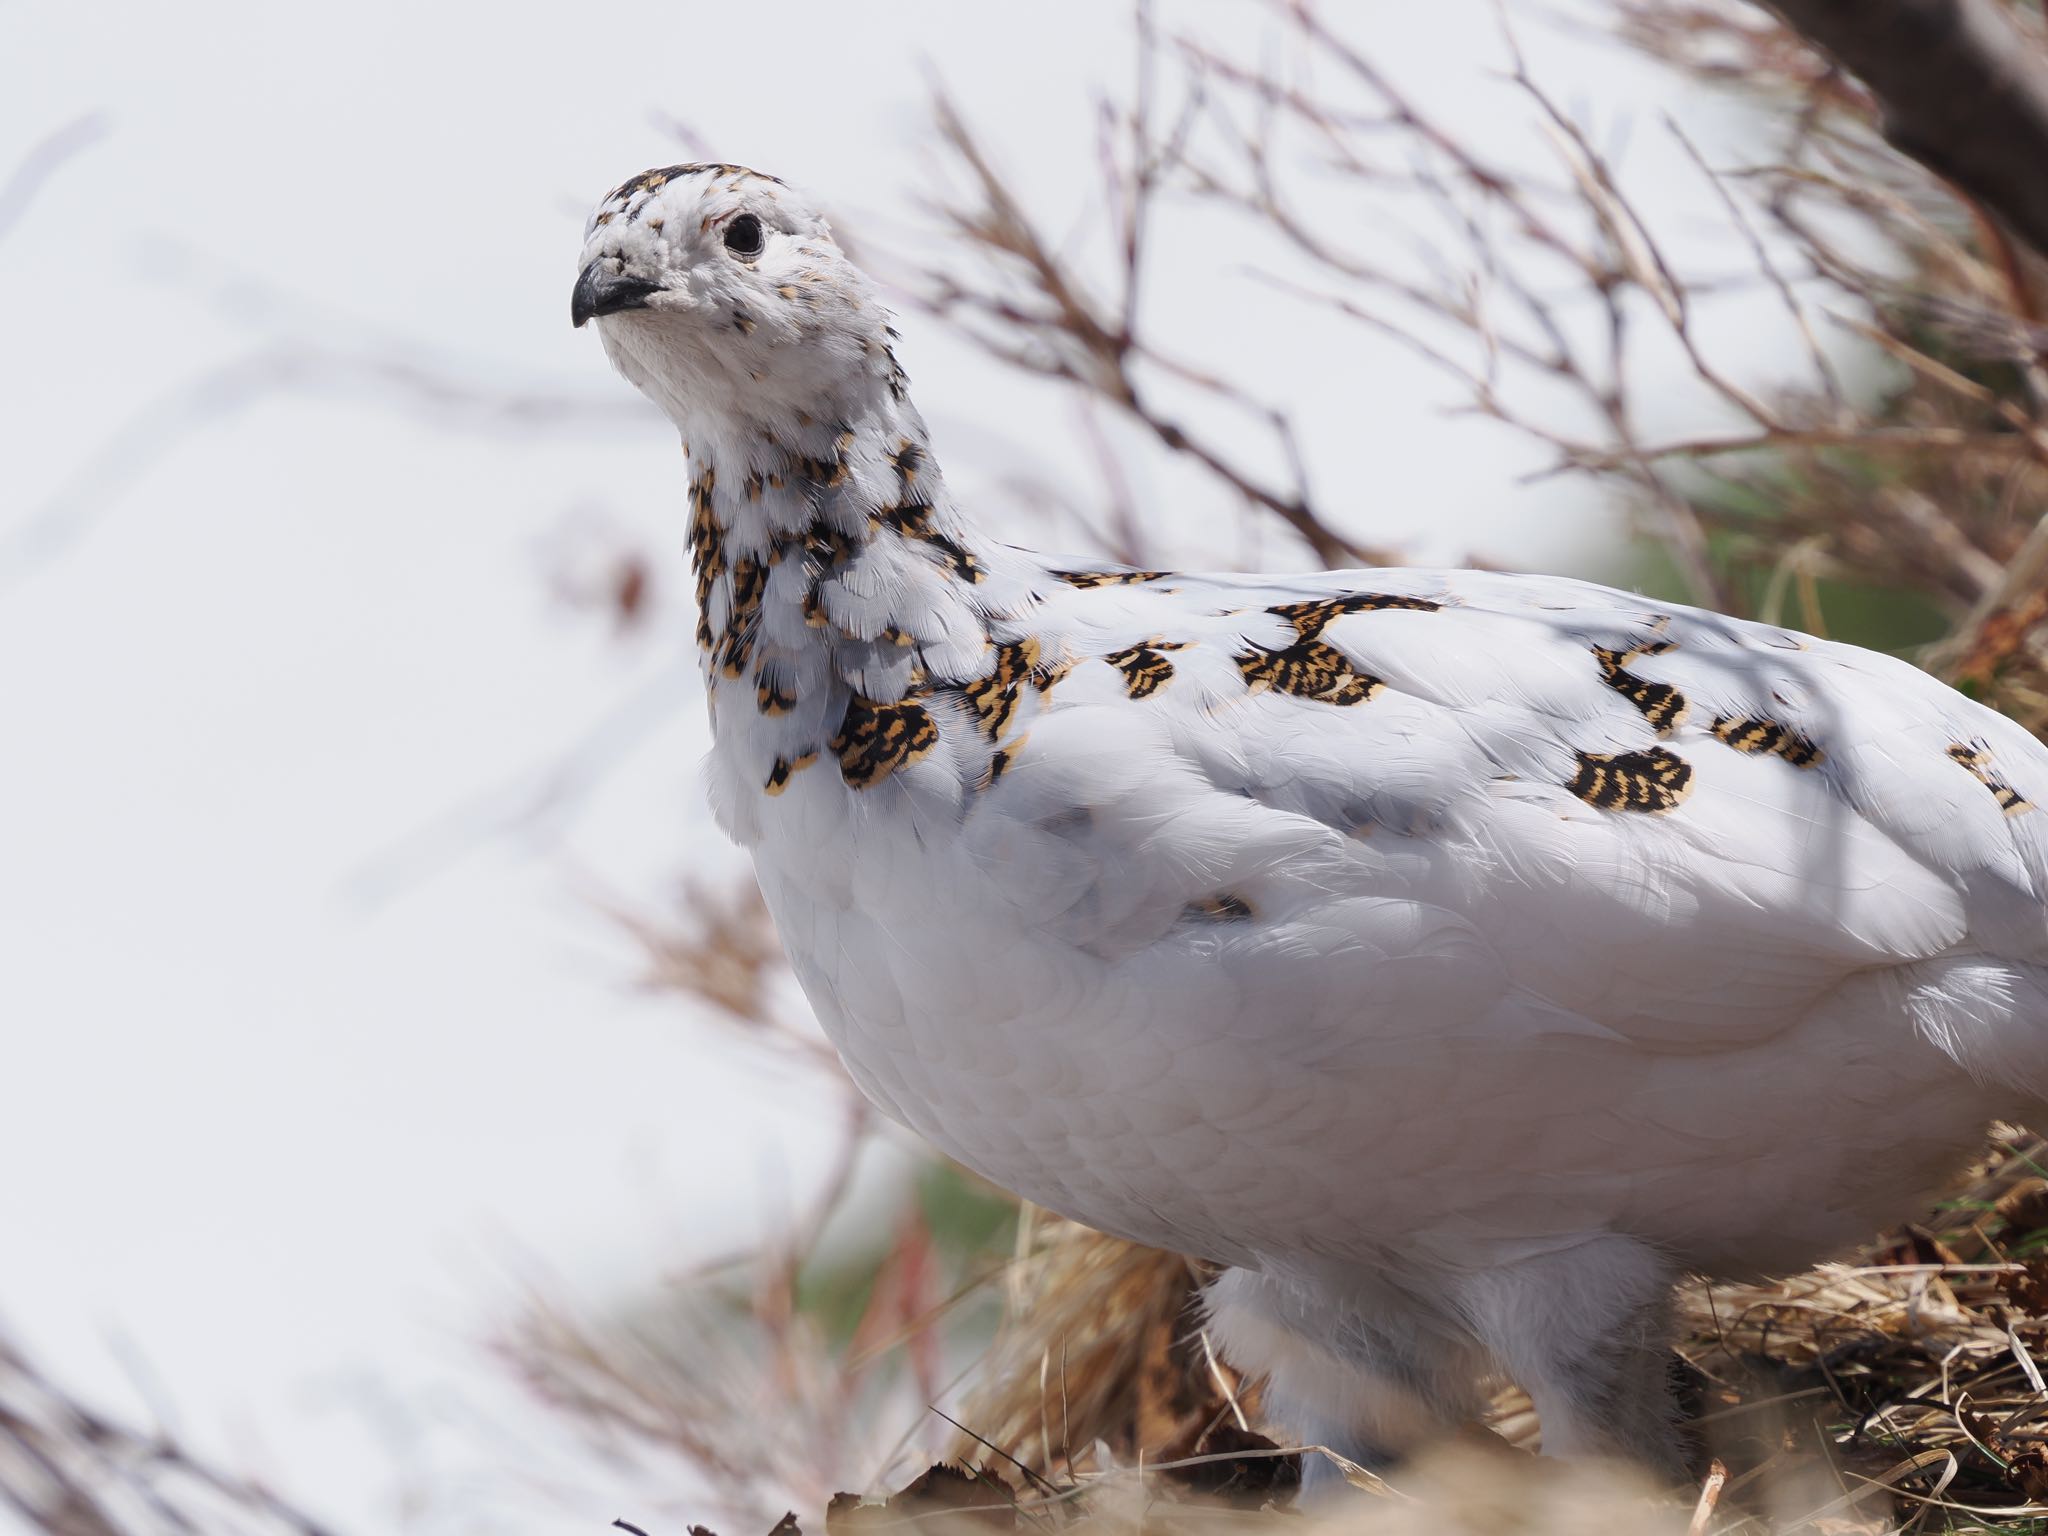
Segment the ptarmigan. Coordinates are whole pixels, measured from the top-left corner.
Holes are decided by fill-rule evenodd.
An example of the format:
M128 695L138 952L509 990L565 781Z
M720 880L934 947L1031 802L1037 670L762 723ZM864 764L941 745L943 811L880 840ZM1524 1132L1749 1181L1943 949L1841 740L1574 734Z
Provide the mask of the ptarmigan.
M717 817L751 856L796 973L856 1082L879 1107L988 1179L1092 1227L1227 1265L1208 1302L1226 1355L1270 1379L1279 1420L1368 1464L1471 1412L1481 1380L1504 1373L1530 1391L1547 1451L1678 1463L1665 1375L1666 1306L1675 1275L1787 1271L1868 1236L1938 1188L1994 1117L2024 1115L2048 1089L2048 752L2021 729L1896 659L1562 578L1398 569L1277 577L1201 575L1047 559L986 537L953 505L893 352L890 318L807 199L776 178L718 163L646 171L607 196L590 223L572 313L683 435Z

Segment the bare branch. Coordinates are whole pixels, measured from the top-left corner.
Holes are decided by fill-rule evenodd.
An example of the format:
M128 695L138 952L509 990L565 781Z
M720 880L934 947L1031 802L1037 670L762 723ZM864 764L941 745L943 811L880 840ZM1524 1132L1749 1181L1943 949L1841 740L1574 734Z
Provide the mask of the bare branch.
M115 1420L84 1404L42 1371L10 1341L0 1337L0 1508L10 1508L34 1529L60 1536L315 1536L333 1536L333 1528L259 1482L208 1462L161 1428L144 1431Z
M1022 297L973 286L948 274L928 272L922 302L1009 365L1089 389L1146 429L1164 448L1193 460L1251 504L1270 512L1291 527L1325 565L1387 563L1390 557L1335 530L1315 508L1288 415L1216 376L1155 347L1140 335L1138 309L1148 206L1158 193L1165 169L1178 163L1193 128L1201 96L1192 92L1165 140L1152 140L1142 115L1133 114L1129 168L1111 170L1113 195L1120 210L1120 303L1114 308L1098 304L1038 232L949 101L936 103L940 132L972 176L976 207L941 210L956 232L991 259L1000 275L1025 280ZM1264 425L1291 471L1284 484L1259 477L1158 404L1141 376L1148 368L1209 393ZM1150 70L1150 46L1141 49L1143 69Z
M1769 0L1790 24L1863 80L1881 104L1883 133L1889 142L1977 199L2041 252L2048 253L2048 131L2048 56L2037 37L2020 24L2011 8L1994 0Z
M38 193L65 163L105 137L108 126L104 116L91 112L48 134L24 155L7 181L0 185L0 240L5 238L26 213Z

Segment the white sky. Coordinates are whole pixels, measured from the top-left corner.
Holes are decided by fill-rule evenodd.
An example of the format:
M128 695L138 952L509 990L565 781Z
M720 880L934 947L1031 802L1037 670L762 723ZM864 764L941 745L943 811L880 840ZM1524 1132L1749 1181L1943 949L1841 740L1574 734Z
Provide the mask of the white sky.
M730 868L697 792L702 710L680 636L619 645L549 595L550 560L577 519L679 546L679 456L566 316L582 215L599 193L639 167L686 158L655 114L683 118L718 152L808 184L843 216L915 252L928 68L942 76L1056 229L1087 215L1094 86L1122 82L1128 40L1123 6L617 0L606 6L11 3L0 5L0 174L37 138L91 110L107 131L44 190L0 250L0 1120L0 1315L62 1373L125 1408L140 1359L193 1437L365 1529L391 1529L394 1468L439 1475L385 1434L435 1404L512 1396L480 1350L532 1265L596 1301L758 1228L816 1161L816 1102L634 985L635 955L590 908L588 882L647 893L681 870ZM1442 393L1403 353L1359 339L1350 370L1332 372L1324 323L1283 306L1218 305L1209 277L1237 259L1193 236L1162 277L1161 308L1264 378L1294 379L1328 499L1370 536L1554 562L1591 497L1514 486L1528 459L1497 435L1434 414ZM971 497L1028 468L1086 490L1069 408L910 315L905 355L956 489ZM586 401L586 431L514 432L332 382L257 393L168 438L155 411L280 337L350 358L401 350L484 386ZM1496 137L1529 137L1495 84L1485 4L1358 4L1379 57ZM494 829L567 747L639 696L667 718L612 780L534 833ZM1618 51L1530 40L1559 95L1648 139L1669 88ZM622 1509L601 1478L560 1506L518 1497L528 1449L480 1433L461 1455L467 1487L496 1483L494 1531L597 1530ZM1155 464L1139 488L1163 516L1214 492ZM1168 18L1243 29L1246 6L1166 4Z

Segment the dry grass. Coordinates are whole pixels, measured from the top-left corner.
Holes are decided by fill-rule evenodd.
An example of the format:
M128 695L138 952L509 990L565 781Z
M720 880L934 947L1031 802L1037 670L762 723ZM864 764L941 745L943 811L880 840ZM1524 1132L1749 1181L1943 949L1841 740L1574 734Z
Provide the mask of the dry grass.
M1681 1291L1682 1363L1700 1458L1719 1473L1710 1507L1700 1512L1701 1489L1652 1490L1611 1469L1565 1470L1527 1455L1539 1440L1525 1397L1509 1386L1462 1444L1366 1484L1342 1519L1369 1531L1555 1531L1626 1517L1629 1529L1688 1529L1742 1536L1799 1531L2031 1531L2048 1527L2048 1392L2035 1352L2048 1355L2048 1144L2007 1130L1931 1221L1890 1236L1855 1258L1782 1281L1749 1285L1690 1283ZM971 1427L1055 1484L1017 1495L1035 1522L1129 1523L1143 1481L1150 1526L1175 1526L1216 1501L1188 1463L1220 1428L1259 1427L1257 1400L1209 1356L1192 1303L1193 1274L1185 1262L1047 1220L1009 1275L1009 1319L964 1417ZM960 1437L954 1454L1002 1468L973 1438Z
M1002 1300L1000 1325L959 1327L959 1291L883 1335L857 1328L863 1346L840 1349L818 1328L761 1332L735 1313L665 1348L641 1329L561 1329L558 1317L527 1337L528 1359L564 1406L713 1470L723 1536L766 1530L779 1507L819 1511L829 1486L905 1490L892 1497L842 1495L826 1522L836 1536L871 1536L905 1524L972 1525L1144 1533L1217 1528L1218 1521L1288 1517L1303 1448L1261 1420L1257 1383L1242 1381L1210 1352L1195 1299L1203 1272L1182 1257L1136 1247L1039 1213L1025 1212L1011 1257L961 1288ZM1357 1489L1314 1517L1371 1533L1637 1531L1698 1536L2048 1530L2048 1389L2036 1360L2048 1346L2048 1143L2006 1128L1935 1215L1842 1262L1770 1284L1687 1283L1677 1362L1702 1481L1657 1489L1624 1468L1545 1462L1527 1399L1504 1384L1486 1421L1411 1465L1345 1472ZM910 1381L905 1353L937 1341L969 1385L949 1398ZM936 1458L972 1470L966 1478L918 1473Z
M877 1283L865 1311L889 1321L834 1340L826 1322L782 1301L741 1314L663 1304L601 1326L539 1307L516 1345L522 1365L571 1422L663 1454L720 1508L723 1536L767 1531L784 1500L815 1516L836 1486L908 1486L891 1499L840 1497L824 1520L832 1536L878 1536L899 1528L1068 1530L1149 1536L1287 1518L1297 1457L1318 1452L1263 1439L1257 1392L1210 1355L1193 1301L1202 1274L1187 1261L1028 1212L1009 1262L985 1269L964 1288L1001 1301L1002 1323L970 1368L973 1383L923 1453L957 1458L971 1477L907 1477L918 1456L890 1443L930 1397L904 1361L960 1317L958 1292ZM1681 1293L1683 1363L1705 1476L1700 1487L1654 1489L1623 1469L1543 1462L1527 1401L1509 1387L1460 1442L1377 1477L1352 1468L1358 1492L1316 1512L1317 1521L1382 1536L1613 1531L1723 1536L2048 1530L2048 1392L2037 1357L2048 1356L2048 1143L2006 1129L1935 1216L1841 1263L1768 1285L1688 1284ZM259 1486L205 1467L168 1441L90 1415L16 1355L0 1350L0 1483L51 1532L318 1529ZM782 1296L788 1284L782 1256L761 1271L759 1296ZM915 1242L899 1230L878 1267L883 1277ZM660 1536L671 1521L635 1521Z

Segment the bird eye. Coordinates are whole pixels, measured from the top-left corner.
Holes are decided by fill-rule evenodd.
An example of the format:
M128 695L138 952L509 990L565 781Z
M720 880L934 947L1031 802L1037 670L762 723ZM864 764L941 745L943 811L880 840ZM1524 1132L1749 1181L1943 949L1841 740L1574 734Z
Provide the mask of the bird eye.
M725 227L723 236L726 247L736 255L746 259L761 255L764 243L763 229L759 219L751 214L741 214L730 220Z

